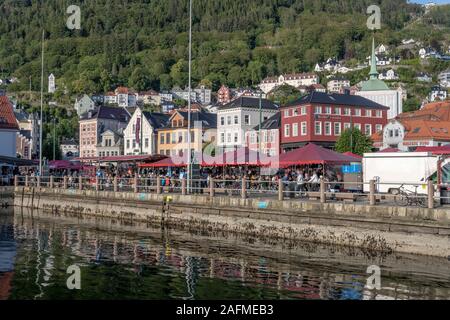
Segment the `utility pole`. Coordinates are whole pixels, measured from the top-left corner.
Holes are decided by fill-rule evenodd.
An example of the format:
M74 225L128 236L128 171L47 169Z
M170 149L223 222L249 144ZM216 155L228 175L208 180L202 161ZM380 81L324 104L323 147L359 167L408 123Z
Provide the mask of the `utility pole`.
M53 118L53 161L57 160L56 159L56 120L54 116Z
M260 92L259 97L259 130L258 135L259 139L258 148L258 157L259 157L261 153L262 135L262 92Z
M42 164L43 156L42 158L43 152L43 101L43 97L44 75L44 50L45 32L46 31L42 30L42 42L41 63L41 93L40 100L40 133L39 158L39 175L42 176L43 162Z

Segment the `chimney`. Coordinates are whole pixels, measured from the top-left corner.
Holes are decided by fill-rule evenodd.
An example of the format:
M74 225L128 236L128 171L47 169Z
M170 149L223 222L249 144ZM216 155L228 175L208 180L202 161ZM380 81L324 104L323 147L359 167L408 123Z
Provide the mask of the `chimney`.
M88 112L88 118L91 119L92 117L92 112L90 109Z

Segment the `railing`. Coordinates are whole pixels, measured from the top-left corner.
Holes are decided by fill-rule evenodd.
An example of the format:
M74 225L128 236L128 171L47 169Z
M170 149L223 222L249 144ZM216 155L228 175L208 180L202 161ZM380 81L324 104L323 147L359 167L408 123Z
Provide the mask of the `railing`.
M56 188L101 191L167 194L195 195L200 194L207 195L212 198L217 195L244 198L273 198L282 201L296 200L303 201L319 201L320 203L337 202L367 203L373 206L381 203L394 206L405 206L433 208L439 205L450 204L450 185L435 185L432 181L413 183L385 183L374 180L367 182L337 182L321 180L315 183L298 183L294 181L272 180L260 178L256 180L243 178L234 180L216 179L212 177L191 180L191 185L187 185L186 178L178 179L160 176L123 178L115 177L75 177L67 176L63 177L49 176L44 177L34 176L14 176L14 186Z

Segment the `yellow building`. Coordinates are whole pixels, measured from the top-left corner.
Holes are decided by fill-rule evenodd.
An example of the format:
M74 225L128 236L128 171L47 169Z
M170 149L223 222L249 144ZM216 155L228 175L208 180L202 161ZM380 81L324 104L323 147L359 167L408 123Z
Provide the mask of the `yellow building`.
M166 127L158 129L158 153L162 155L171 156L181 156L186 155L188 148L188 112L184 111L175 111L169 121L169 125ZM200 154L206 146L216 141L217 115L203 111L191 112L191 154Z

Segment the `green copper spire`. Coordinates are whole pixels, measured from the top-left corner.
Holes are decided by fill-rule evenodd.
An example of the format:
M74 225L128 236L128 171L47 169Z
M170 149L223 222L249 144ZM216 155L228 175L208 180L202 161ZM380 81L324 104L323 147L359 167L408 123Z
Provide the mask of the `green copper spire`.
M377 72L376 63L375 46L375 41L373 36L372 48L371 65L371 69L369 75L370 75L370 79L378 79L378 77L379 73Z

